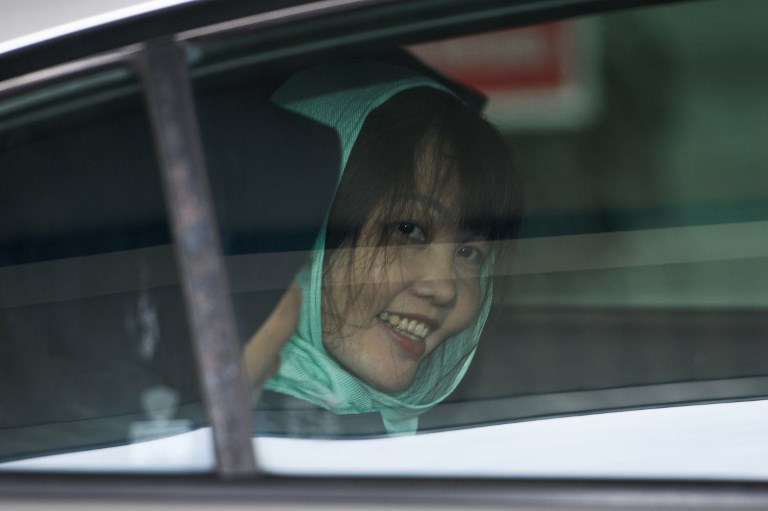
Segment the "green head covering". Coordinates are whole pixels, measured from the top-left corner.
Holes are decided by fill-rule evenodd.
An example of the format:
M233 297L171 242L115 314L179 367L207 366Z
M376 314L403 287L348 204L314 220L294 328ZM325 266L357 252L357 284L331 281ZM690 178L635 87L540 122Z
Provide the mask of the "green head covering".
M321 298L325 232L324 227L317 240L311 261L298 275L297 282L304 295L296 331L281 353L282 362L278 372L265 384L265 388L311 402L339 414L379 412L389 434L415 433L418 425L418 416L446 398L456 387L465 373L473 356L490 308L490 281L488 277L492 258L486 263L481 280L481 295L483 299L478 317L467 329L445 341L421 361L410 388L396 394L389 394L376 390L340 366L328 353L323 344L321 318ZM337 130L341 143L342 155L340 177L367 115L399 92L416 87L430 87L451 93L438 83L399 66L367 61L353 61L316 67L295 75L273 95L272 101L289 109L312 118Z

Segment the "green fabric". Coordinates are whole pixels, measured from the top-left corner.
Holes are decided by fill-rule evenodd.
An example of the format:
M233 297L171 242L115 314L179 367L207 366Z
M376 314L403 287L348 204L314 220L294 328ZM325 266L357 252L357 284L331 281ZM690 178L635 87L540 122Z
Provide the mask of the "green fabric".
M266 383L265 388L305 400L340 414L380 412L388 434L414 433L418 425L418 416L446 398L456 387L465 373L473 356L490 308L490 258L482 274L481 285L485 299L477 320L464 331L445 341L419 364L412 386L399 394L388 394L376 390L342 368L330 356L323 346L321 318L321 290L325 232L324 227L317 240L311 261L298 275L297 280L304 297L296 332L281 353L282 362L278 373ZM415 87L431 87L449 92L441 85L406 69L391 65L366 61L355 61L317 67L294 76L275 93L272 101L336 129L341 140L342 162L340 177L355 141L368 114L398 92Z

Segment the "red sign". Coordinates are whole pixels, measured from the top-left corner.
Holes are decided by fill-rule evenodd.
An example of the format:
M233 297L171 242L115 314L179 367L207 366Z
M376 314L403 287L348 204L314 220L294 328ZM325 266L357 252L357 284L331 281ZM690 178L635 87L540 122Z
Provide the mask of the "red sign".
M594 64L595 48L590 42L593 27L587 24L571 21L545 24L413 46L409 49L424 62L451 77L486 94L489 99L488 114L501 124L510 127L577 125L587 122L595 109L596 89Z
M415 54L457 80L482 90L532 88L549 88L558 86L563 79L564 55L562 49L564 36L563 23L558 23L503 31L417 46L413 48Z

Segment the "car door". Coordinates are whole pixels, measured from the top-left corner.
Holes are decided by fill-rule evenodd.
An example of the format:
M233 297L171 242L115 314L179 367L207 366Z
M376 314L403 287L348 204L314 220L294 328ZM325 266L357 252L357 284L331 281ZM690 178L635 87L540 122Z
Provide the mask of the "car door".
M382 506L547 507L754 508L765 504L765 444L760 433L765 415L765 220L763 59L766 49L761 33L768 16L762 3L739 0L739 9L721 2L685 2L629 9L648 2L329 2L251 6L238 2L195 2L55 40L9 52L2 95L2 321L2 439L4 500L38 506L59 498L80 505L133 506L148 502L242 506ZM317 123L280 109L268 100L275 88L301 69L339 58L408 59L410 54L471 102L487 96L487 111L513 148L524 180L527 213L495 305L496 321L486 330L466 378L451 397L422 416L418 436L389 438L352 418L331 438L324 426L339 419L329 411L251 406L238 371L221 380L222 369L239 366L240 348L266 317L311 250L331 199L339 157L337 135ZM214 474L245 481L223 485Z

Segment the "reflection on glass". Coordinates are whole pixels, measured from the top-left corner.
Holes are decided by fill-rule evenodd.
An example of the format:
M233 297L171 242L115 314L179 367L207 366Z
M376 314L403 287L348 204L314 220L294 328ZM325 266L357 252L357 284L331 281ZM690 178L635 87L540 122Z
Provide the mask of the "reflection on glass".
M492 35L451 47L491 50L472 64L513 51L534 71L537 51L578 79L579 92L555 96L525 89L552 85L544 79L515 84L495 116L514 152L525 185L526 217L512 252L502 250L517 212L519 190L506 181L489 188L487 176L511 176L495 171L501 144L487 125L476 138L477 115L457 106L455 93L474 109L478 98L413 74L383 77L390 64L323 64L303 73L290 62L243 70L243 82L220 85L240 72L231 61L225 76L196 84L201 127L245 358L254 385L268 380L254 411L261 468L275 473L596 477L768 478L764 429L768 387L766 296L768 185L765 119L767 115L764 31L767 3L759 1L693 3L630 11L504 37L497 48ZM128 251L142 260L114 273L92 264L95 274L68 287L81 305L66 305L69 294L26 302L23 285L3 285L4 300L15 288L14 316L2 316L3 339L13 339L23 367L45 367L63 393L67 384L36 339L59 335L57 350L88 338L95 358L112 342L135 347L138 361L176 337L161 293L165 266L153 254L168 242L152 238L105 253L80 242L66 258L50 256L42 242L6 246L4 267L19 280L24 267L52 293L75 271L64 270L45 278L39 265ZM135 413L172 428L190 416L166 410L186 404L185 384L136 378ZM62 335L61 324L80 334L85 321L96 326L112 317L99 306L115 300L126 318L117 334ZM456 131L422 121L436 101L462 119ZM14 382L34 380L2 355L3 399L25 394L8 390ZM140 296L85 291L121 275L129 276ZM78 198L79 187L63 188L66 174L48 165L36 193L50 182ZM578 42L580 52L559 52L565 39ZM35 413L56 413L65 400ZM125 428L125 434L144 435L146 428ZM39 301L51 313L31 312ZM79 222L97 222L102 216L90 214ZM446 55L433 48L419 56ZM338 168L346 168L336 191Z
M464 189L442 188L412 162L434 163L434 155L385 166L399 146L389 137L384 152L358 149L372 115L345 96L314 102L333 86L314 75L317 94L289 82L273 96L276 102L333 126L340 135L345 171L314 255L295 279L303 297L297 331L283 351L281 368L269 382L256 411L258 431L266 436L352 437L411 432L418 416L418 431L437 433L410 440L369 439L374 465L358 461L363 444L323 451L322 444L257 440L267 469L283 472L397 474L412 471L424 474L604 475L698 477L768 477L759 460L766 447L759 430L768 388L765 333L768 191L764 137L766 113L763 26L768 12L763 2L743 1L738 16L721 2L644 9L542 28L540 35L576 37L580 52L572 53L552 44L543 55L564 65L579 81L579 95L545 96L545 82L512 83L506 94L498 89L498 76L492 76L491 98L507 101L494 112L502 126L515 151L525 185L527 212L520 238L511 254L496 254L494 319L484 330L473 361L460 383L438 369L450 393L433 392L431 406L420 407L409 401L423 382L454 338L427 335L414 369L405 346L421 347L417 330L432 327L424 316L410 310L412 295L399 294L428 253L441 221L430 209L435 203L462 226ZM536 37L536 29L525 35L489 35L445 44L466 54L447 56L439 41L413 51L448 74L461 58L482 87L482 63L495 54L501 60L510 41ZM469 455L490 456L465 463L442 461L444 443L477 446ZM693 422L716 464L704 464L700 456L686 454ZM631 446L664 445L665 472L659 471ZM379 351L370 332L389 331L408 339ZM736 451L750 454L735 462L728 439L743 438ZM430 463L410 463L394 453L400 448ZM349 172L356 157L368 174ZM411 104L399 112L404 119L419 110ZM538 117L528 100L535 97L543 109ZM400 179L410 171L416 177L404 188ZM359 117L360 134L345 124ZM358 114L347 117L333 100ZM511 458L528 453L528 466ZM498 441L480 444L486 432ZM373 89L378 81L361 72ZM476 325L483 312L468 315ZM476 310L485 310L482 291ZM323 460L309 470L306 460ZM700 461L674 464L674 458ZM564 118L564 112L588 114ZM478 192L491 205L493 196Z
M196 375L151 137L138 87L128 73L117 70L42 88L20 96L6 98L0 106L0 345L0 462L144 442L188 431L203 423ZM114 463L113 470L145 469L159 460L155 454L133 466L130 460ZM61 468L75 470L83 467L74 462ZM185 455L182 448L175 453L182 461ZM174 469L185 470L183 462Z

